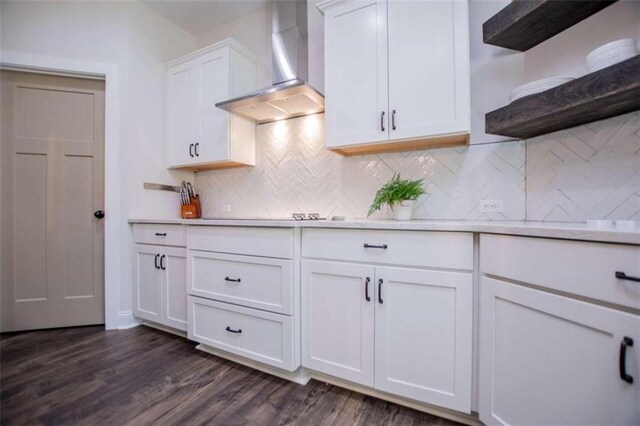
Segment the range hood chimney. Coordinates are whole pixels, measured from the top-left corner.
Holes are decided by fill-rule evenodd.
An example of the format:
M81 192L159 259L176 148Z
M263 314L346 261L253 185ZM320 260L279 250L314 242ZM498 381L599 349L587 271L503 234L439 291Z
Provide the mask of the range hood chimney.
M272 17L273 85L244 96L217 103L217 107L251 120L259 124L317 113L324 111L324 96L308 84L307 5L306 0L272 0Z

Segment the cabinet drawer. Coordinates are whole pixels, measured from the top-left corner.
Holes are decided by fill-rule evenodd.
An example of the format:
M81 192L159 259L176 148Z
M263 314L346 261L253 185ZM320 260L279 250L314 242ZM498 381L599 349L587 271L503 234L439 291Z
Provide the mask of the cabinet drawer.
M330 259L361 262L469 270L473 270L473 237L471 233L406 231L387 231L320 229L303 229L302 240L302 255L307 258ZM379 247L365 247L366 245Z
M199 298L194 296L188 296L188 305L189 325L188 338L209 346L289 371L293 371L299 366L294 364L294 344L293 321L291 317Z
M133 236L134 242L144 244L168 245L186 247L186 230L184 226L178 225L148 224L133 224Z
M292 260L233 255L189 250L188 261L189 293L193 295L275 312L292 315L293 296L292 291Z
M481 238L480 263L482 273L507 278L620 305L636 308L640 307L640 283L615 278L615 271L622 271L631 276L640 276L640 246L621 245L523 237L491 235L483 234Z
M189 249L237 254L282 258L293 258L293 228L216 227L189 227L188 232Z

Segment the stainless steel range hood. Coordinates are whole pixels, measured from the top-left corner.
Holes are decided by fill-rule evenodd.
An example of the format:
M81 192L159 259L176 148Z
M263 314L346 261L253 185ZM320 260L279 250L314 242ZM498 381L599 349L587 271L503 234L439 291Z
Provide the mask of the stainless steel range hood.
M324 111L324 95L307 83L308 71L307 18L307 5L305 0L274 0L272 6L272 20L273 28L272 32L273 66L273 85L244 96L217 103L217 107L254 121L259 124L317 113Z

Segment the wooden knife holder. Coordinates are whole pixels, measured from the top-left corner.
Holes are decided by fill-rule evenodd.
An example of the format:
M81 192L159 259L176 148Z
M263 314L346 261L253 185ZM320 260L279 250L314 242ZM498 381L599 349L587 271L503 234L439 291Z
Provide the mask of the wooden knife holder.
M181 217L184 219L192 219L201 218L202 215L199 194L194 197L190 197L191 204L187 205L181 205Z

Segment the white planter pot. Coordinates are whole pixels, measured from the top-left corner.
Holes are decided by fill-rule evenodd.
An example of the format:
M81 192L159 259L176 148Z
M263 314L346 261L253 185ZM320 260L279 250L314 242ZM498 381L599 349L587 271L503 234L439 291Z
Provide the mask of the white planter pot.
M395 219L399 221L406 221L411 219L413 207L413 200L406 200L402 202L394 205L392 209L394 214Z

